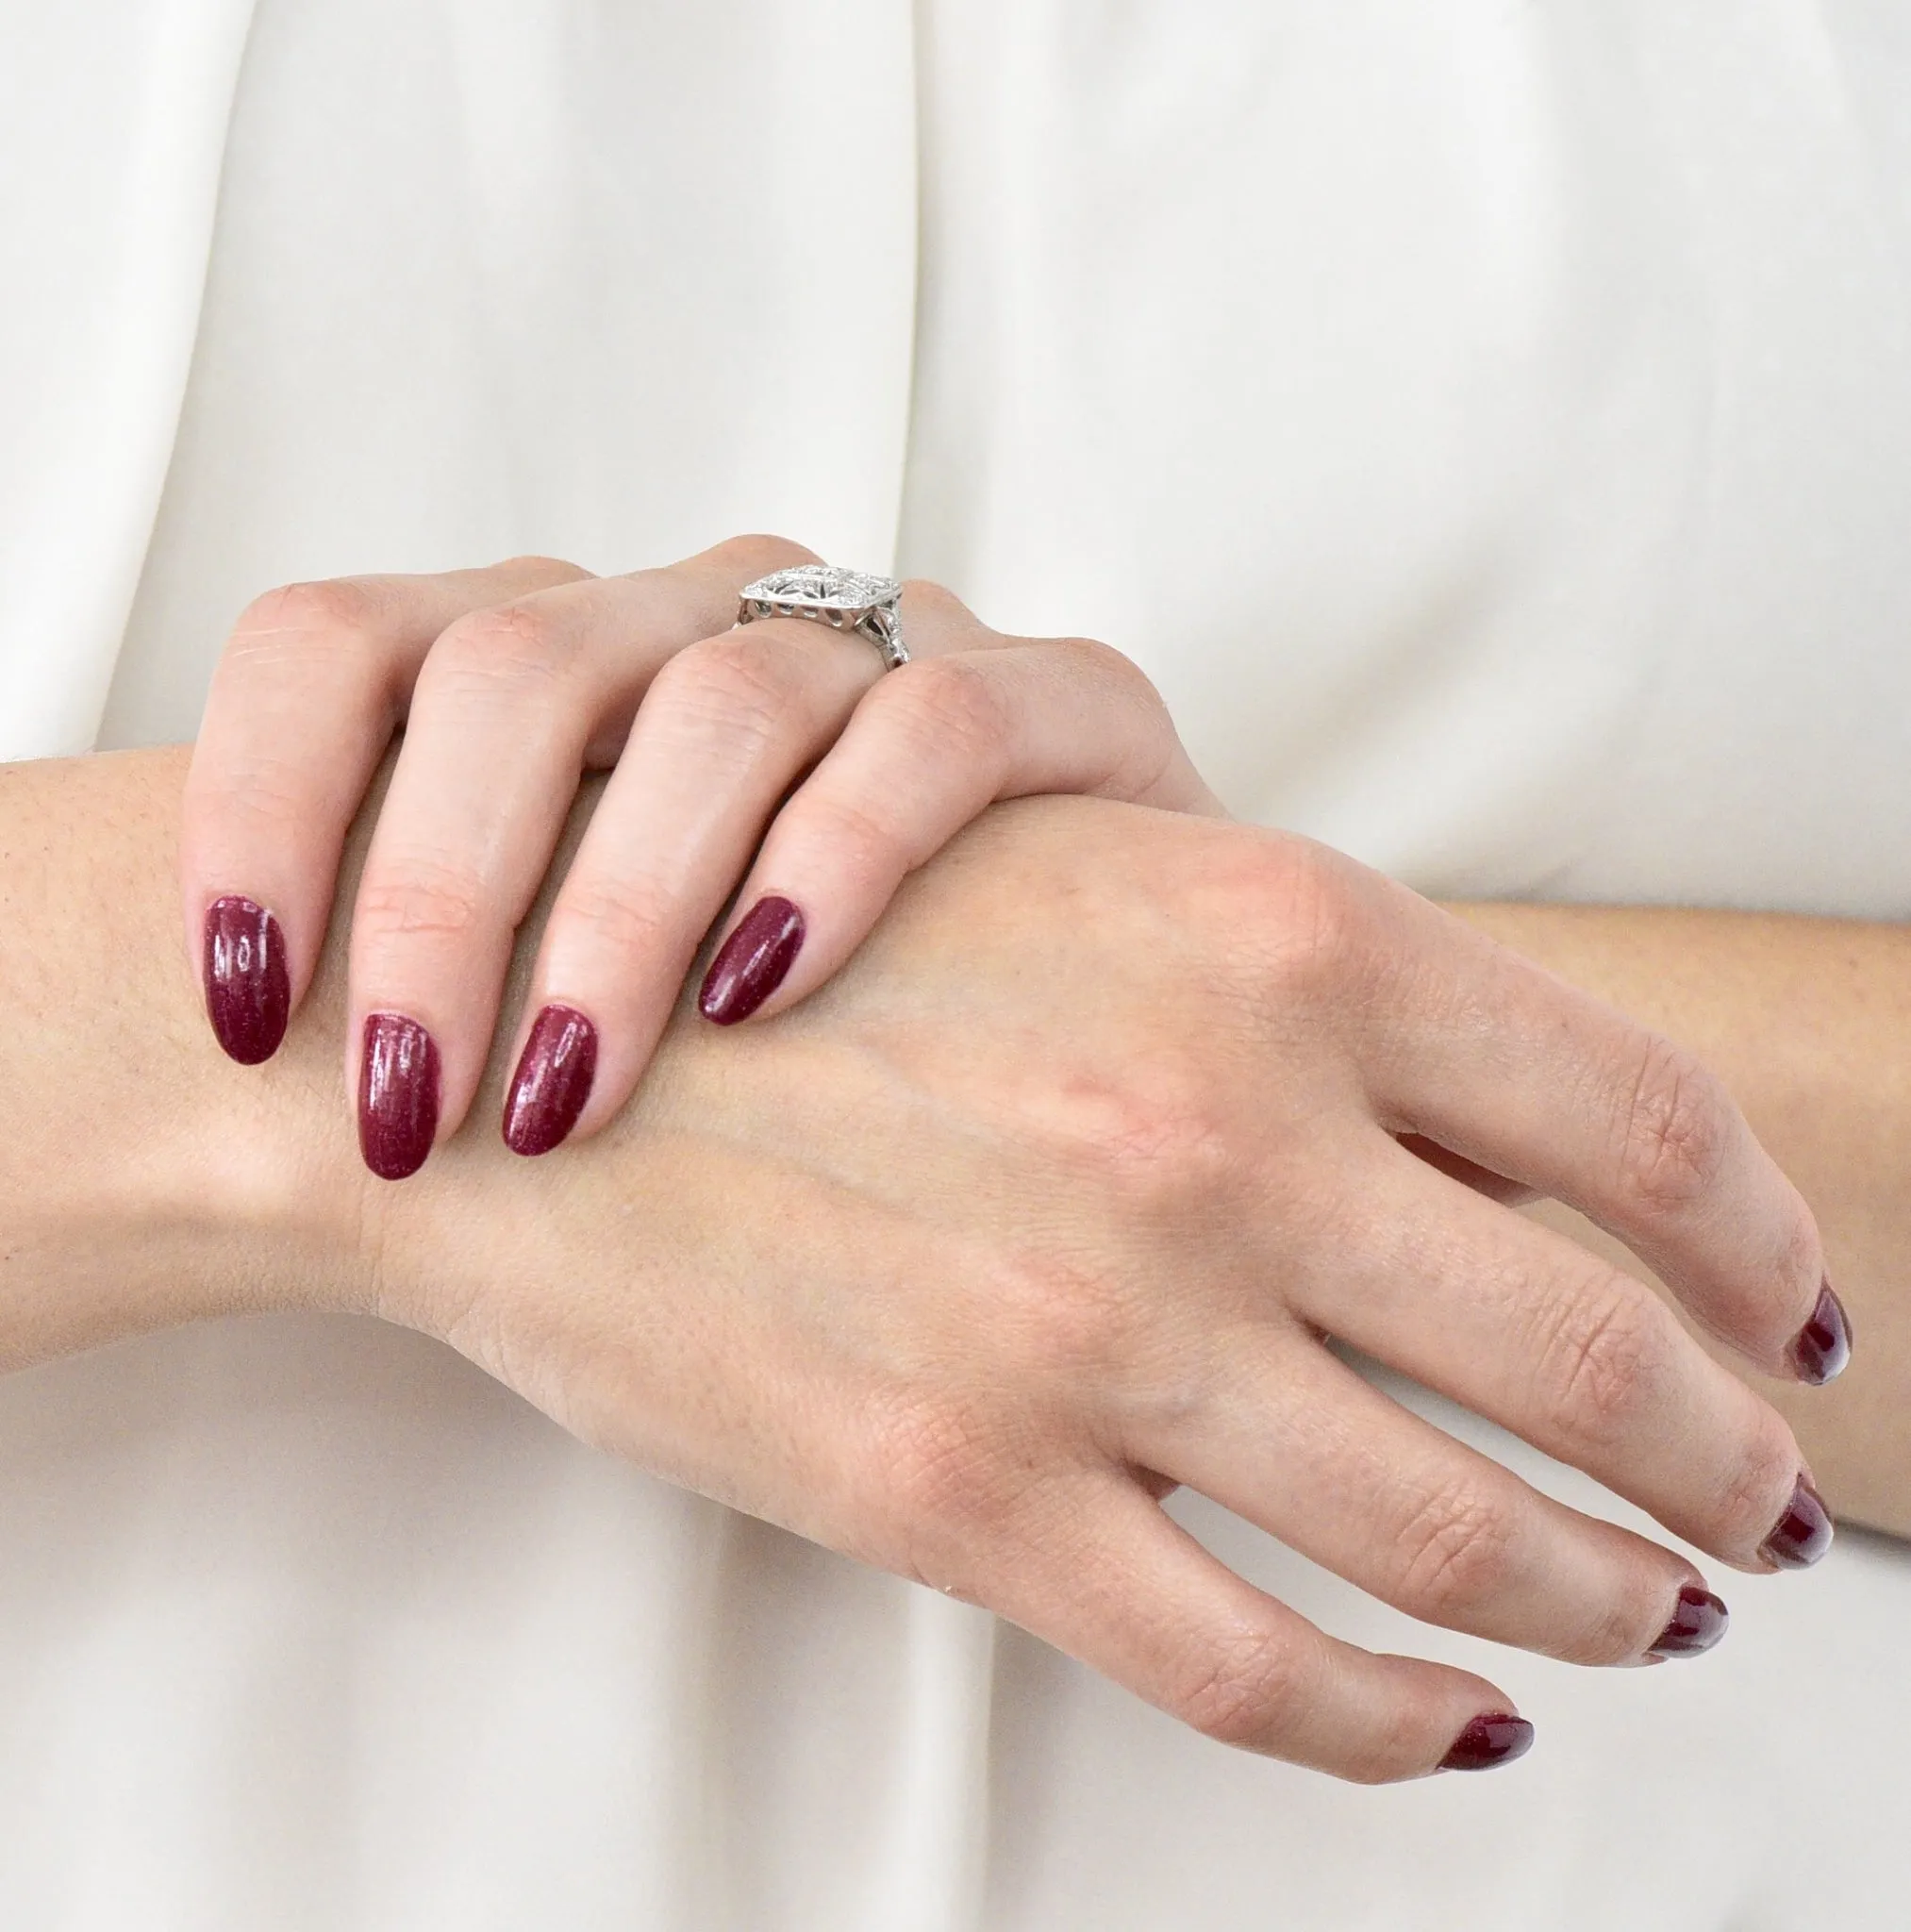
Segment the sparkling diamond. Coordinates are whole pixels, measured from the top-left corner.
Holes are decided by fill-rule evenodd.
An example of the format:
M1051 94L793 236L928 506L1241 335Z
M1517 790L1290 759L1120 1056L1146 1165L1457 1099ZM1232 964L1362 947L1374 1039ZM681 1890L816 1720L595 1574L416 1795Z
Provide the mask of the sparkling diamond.
M890 578L826 565L802 565L773 573L747 586L740 595L747 602L844 612L862 612L894 605L901 595L901 584Z

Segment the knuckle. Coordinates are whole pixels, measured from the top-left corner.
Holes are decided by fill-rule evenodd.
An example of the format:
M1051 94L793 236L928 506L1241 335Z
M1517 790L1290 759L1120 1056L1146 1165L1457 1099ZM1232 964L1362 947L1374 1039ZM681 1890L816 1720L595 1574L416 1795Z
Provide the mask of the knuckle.
M892 1406L877 1416L874 1431L874 1468L904 1547L916 1550L948 1533L986 1528L999 1521L1006 1506L1003 1467L992 1426L956 1398L944 1395L913 1399Z
M1424 1497L1398 1537L1399 1586L1403 1606L1429 1622L1449 1624L1470 1621L1507 1589L1517 1570L1519 1535L1513 1515L1502 1501L1470 1486L1455 1485Z
M1201 1660L1186 1681L1172 1688L1169 1702L1171 1713L1201 1734L1216 1741L1249 1750L1273 1752L1295 1708L1309 1692L1309 1674L1292 1645L1271 1630L1245 1629Z
M554 584L587 580L593 575L571 560L540 553L520 553L506 558L495 568L500 571L549 578Z
M352 635L375 630L381 615L379 601L368 585L351 578L294 582L267 591L249 603L235 625L235 640L261 641L280 636L307 637L318 634Z
M1252 957L1255 978L1278 1006L1314 1007L1325 1000L1342 1000L1360 984L1371 963L1367 923L1344 864L1324 848L1300 838L1278 836L1258 840L1248 849L1247 871L1232 908L1216 915L1231 919Z
M1084 677L1114 687L1123 698L1140 711L1165 725L1170 718L1168 708L1157 688L1138 663L1117 648L1100 641L1081 636L1055 640L1053 645Z
M990 1271L986 1289L987 1323L995 1334L1009 1380L1026 1380L1048 1391L1059 1386L1106 1387L1110 1369L1124 1353L1123 1343L1137 1313L1119 1283L1105 1274L1049 1259L1024 1260Z
M467 938L485 925L486 902L482 884L474 873L446 862L415 859L367 877L361 886L354 916L354 928L376 940L427 935L453 940Z
M226 749L215 764L196 751L183 805L188 821L198 825L215 825L242 832L251 828L282 838L302 838L313 821L310 775L291 759L250 741L241 748Z
M719 542L708 554L709 560L727 572L741 573L747 581L782 568L823 560L813 551L793 540L779 535L759 532L737 534Z
M1099 641L1079 636L1037 641L1037 647L1060 669L1064 684L1101 718L1096 774L1084 788L1096 795L1176 808L1205 791L1186 755L1167 704L1148 675L1121 650Z
M944 761L952 755L964 764L1001 758L1018 724L998 679L983 661L972 655L919 658L888 675L872 691L871 697L889 728L904 734L925 754Z
M265 593L248 605L234 625L217 672L218 685L240 679L247 707L323 691L333 703L362 685L369 691L384 685L394 651L389 616L371 586L349 578L291 584Z
M716 730L727 739L767 741L775 735L780 721L803 699L805 689L791 653L770 646L746 632L733 631L691 644L670 660L653 681L651 701L701 727Z
M1716 1077L1690 1052L1654 1037L1638 1058L1621 1106L1620 1167L1622 1184L1633 1196L1654 1212L1674 1213L1693 1207L1718 1184L1735 1144L1736 1112Z
M902 598L905 610L917 615L933 612L940 619L960 622L965 620L983 630L987 630L950 588L935 580L917 577L903 580Z
M1565 1441L1594 1446L1610 1443L1648 1402L1661 1380L1667 1351L1665 1313L1650 1291L1616 1270L1606 1269L1587 1284L1558 1296L1540 1350L1537 1376L1540 1406Z
M534 608L520 604L503 606L464 616L442 634L428 656L420 680L421 691L454 691L464 697L494 697L516 704L531 689L549 688L576 663L581 646Z
M1068 1086L1042 1095L1048 1138L1064 1164L1090 1176L1104 1192L1122 1202L1124 1215L1143 1220L1182 1219L1223 1206L1248 1177L1249 1158L1241 1136L1215 1103L1205 1081L1188 1067L1141 1065L1118 1071L1080 1071Z
M1147 728L1143 739L1174 738L1171 712L1157 687L1138 663L1117 648L1095 639L1073 637L1056 641L1056 646L1082 679L1110 688L1122 701L1127 716Z
M662 941L670 929L670 893L657 884L609 878L594 878L568 884L551 923L553 931L566 935L588 933L593 950L601 948L626 960L655 961L660 955Z
M879 817L876 810L839 788L824 790L820 786L800 791L778 832L781 839L797 837L813 852L827 853L830 873L861 897L875 896L889 889L919 860L918 854L906 845L893 823Z
M1129 1103L1105 1123L1097 1149L1104 1179L1144 1216L1181 1218L1222 1206L1243 1180L1244 1158L1236 1135L1204 1105L1183 1097L1158 1092Z

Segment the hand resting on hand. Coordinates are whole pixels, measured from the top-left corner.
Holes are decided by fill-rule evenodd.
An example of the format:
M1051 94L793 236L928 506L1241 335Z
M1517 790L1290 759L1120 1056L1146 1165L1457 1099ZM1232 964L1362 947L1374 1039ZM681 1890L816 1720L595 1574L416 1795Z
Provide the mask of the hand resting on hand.
M0 1142L0 1345L16 1363L184 1319L270 1307L374 1310L445 1339L587 1439L826 1544L991 1606L1215 1737L1364 1780L1424 1774L1507 1697L1475 1675L1338 1643L1202 1552L1158 1507L1168 1485L1188 1483L1418 1617L1587 1664L1632 1664L1660 1647L1697 1577L1671 1551L1559 1506L1389 1402L1322 1345L1339 1336L1594 1474L1694 1544L1748 1572L1813 1557L1826 1537L1786 1424L1693 1341L1653 1291L1402 1146L1414 1134L1483 1171L1570 1201L1625 1239L1708 1327L1767 1371L1816 1379L1822 1358L1795 1349L1822 1295L1814 1222L1700 1064L1397 886L1300 839L1092 799L1036 799L994 809L911 879L858 956L817 995L758 1025L723 1032L681 1008L633 1106L559 1162L515 1160L493 1133L468 1127L404 1189L370 1177L338 1103L346 932L341 919L283 1051L262 1069L237 1067L213 1047L169 935L181 758L145 753L0 771L0 896L9 914L0 1074L31 1133Z

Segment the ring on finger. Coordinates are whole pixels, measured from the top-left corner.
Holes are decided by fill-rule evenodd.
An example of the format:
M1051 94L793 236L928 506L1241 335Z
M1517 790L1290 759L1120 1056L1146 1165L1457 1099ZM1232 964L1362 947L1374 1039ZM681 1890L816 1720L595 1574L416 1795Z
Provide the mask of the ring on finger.
M781 570L752 582L741 591L738 625L774 617L801 618L861 636L877 649L887 670L893 670L910 661L904 640L900 613L901 584L893 578L815 563Z

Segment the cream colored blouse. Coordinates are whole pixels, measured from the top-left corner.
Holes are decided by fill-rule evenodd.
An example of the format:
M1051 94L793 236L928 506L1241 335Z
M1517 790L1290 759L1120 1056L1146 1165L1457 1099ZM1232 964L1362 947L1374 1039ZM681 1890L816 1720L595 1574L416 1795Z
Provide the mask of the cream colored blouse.
M1911 19L1889 0L0 0L0 757L190 737L224 625L253 592L287 579L551 552L622 570L767 526L851 564L939 575L1004 627L1101 634L1157 678L1199 764L1239 812L1312 831L1429 890L1911 914ZM1184 1932L1813 1931L1901 1924L1911 1562L1855 1536L1813 1577L1738 1584L1731 1642L1698 1666L1615 1677L1501 1653L1489 1665L1541 1724L1541 1750L1505 1776L1361 1792L1205 1744L1013 1630L607 1461L427 1341L365 1322L276 1319L179 1332L12 1377L0 1402L0 1925L72 1931ZM1470 1661L1482 1648L1373 1605L1197 1498L1181 1516L1252 1576L1353 1641ZM1633 1520L1582 1479L1498 1445L1533 1480Z

